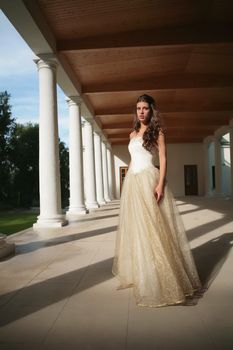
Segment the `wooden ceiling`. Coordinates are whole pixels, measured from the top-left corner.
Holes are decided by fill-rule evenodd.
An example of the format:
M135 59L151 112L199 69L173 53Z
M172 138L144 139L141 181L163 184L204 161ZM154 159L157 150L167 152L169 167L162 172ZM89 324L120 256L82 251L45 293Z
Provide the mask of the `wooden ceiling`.
M37 0L40 9L56 39L58 56L68 64L81 85L83 94L95 111L95 116L100 122L105 133L112 144L126 144L133 124L133 110L137 97L144 93L152 95L158 104L167 129L167 142L200 142L222 125L226 125L233 116L233 0L227 0L89 0Z

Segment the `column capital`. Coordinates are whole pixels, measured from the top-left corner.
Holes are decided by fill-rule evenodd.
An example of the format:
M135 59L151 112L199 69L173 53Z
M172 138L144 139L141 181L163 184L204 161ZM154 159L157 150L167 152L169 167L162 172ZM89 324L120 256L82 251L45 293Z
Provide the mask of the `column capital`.
M220 139L222 135L214 134L213 141L214 142L218 142L220 145Z
M68 106L76 105L81 106L82 100L81 96L70 96L66 98L66 102L68 103Z
M95 123L94 122L93 128L94 132L100 135L102 134L102 132L99 126Z
M213 136L208 136L204 138L203 142L204 144L208 144L214 141L214 136L212 135Z
M229 132L229 125L224 125L222 126L215 131L214 134L215 137L220 137L228 132Z
M87 124L91 124L93 127L93 119L88 118L84 117L83 123L84 125Z
M101 137L101 141L107 146L107 142L106 138L102 133Z
M38 71L39 70L42 68L50 68L54 70L56 70L58 63L58 61L54 54L41 54L37 56L32 60L37 64Z
M102 133L99 131L95 129L95 126L94 128L94 136L96 137L97 136L101 138L102 137Z

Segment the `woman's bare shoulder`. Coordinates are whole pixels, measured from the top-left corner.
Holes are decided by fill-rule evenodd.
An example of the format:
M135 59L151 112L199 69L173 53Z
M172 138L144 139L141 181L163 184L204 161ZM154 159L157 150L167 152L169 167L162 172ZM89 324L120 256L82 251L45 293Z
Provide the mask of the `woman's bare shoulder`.
M165 137L166 133L165 129L160 127L158 131L157 143L158 142L165 141Z
M165 135L165 131L166 132L164 128L160 127L159 130L159 135Z
M131 132L129 136L130 138L130 139L135 136L136 136L136 131L135 130Z

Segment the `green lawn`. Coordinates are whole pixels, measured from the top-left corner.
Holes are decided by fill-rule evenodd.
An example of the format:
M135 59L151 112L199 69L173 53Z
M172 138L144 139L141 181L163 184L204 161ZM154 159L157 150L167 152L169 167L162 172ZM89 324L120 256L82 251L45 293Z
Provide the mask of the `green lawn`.
M13 211L9 212L1 212L0 215L0 233L3 233L9 235L28 228L32 226L37 220L38 213L33 212L21 211L22 212L18 211L14 212Z

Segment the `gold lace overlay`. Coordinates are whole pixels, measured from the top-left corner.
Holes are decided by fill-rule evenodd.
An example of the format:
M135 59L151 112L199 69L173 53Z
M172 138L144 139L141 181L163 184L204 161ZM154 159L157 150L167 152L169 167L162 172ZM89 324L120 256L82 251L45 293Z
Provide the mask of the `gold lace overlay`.
M187 296L193 295L195 291L200 290L202 286L197 271L185 230L183 222L172 193L166 181L163 198L157 203L153 192L159 180L159 170L154 166L149 164L146 168L139 172L133 172L131 166L126 175L123 186L121 197L119 219L115 245L115 254L112 268L112 272L118 279L120 283L117 289L122 289L132 287L134 291L136 302L139 306L160 307L158 306L172 305L184 302Z

